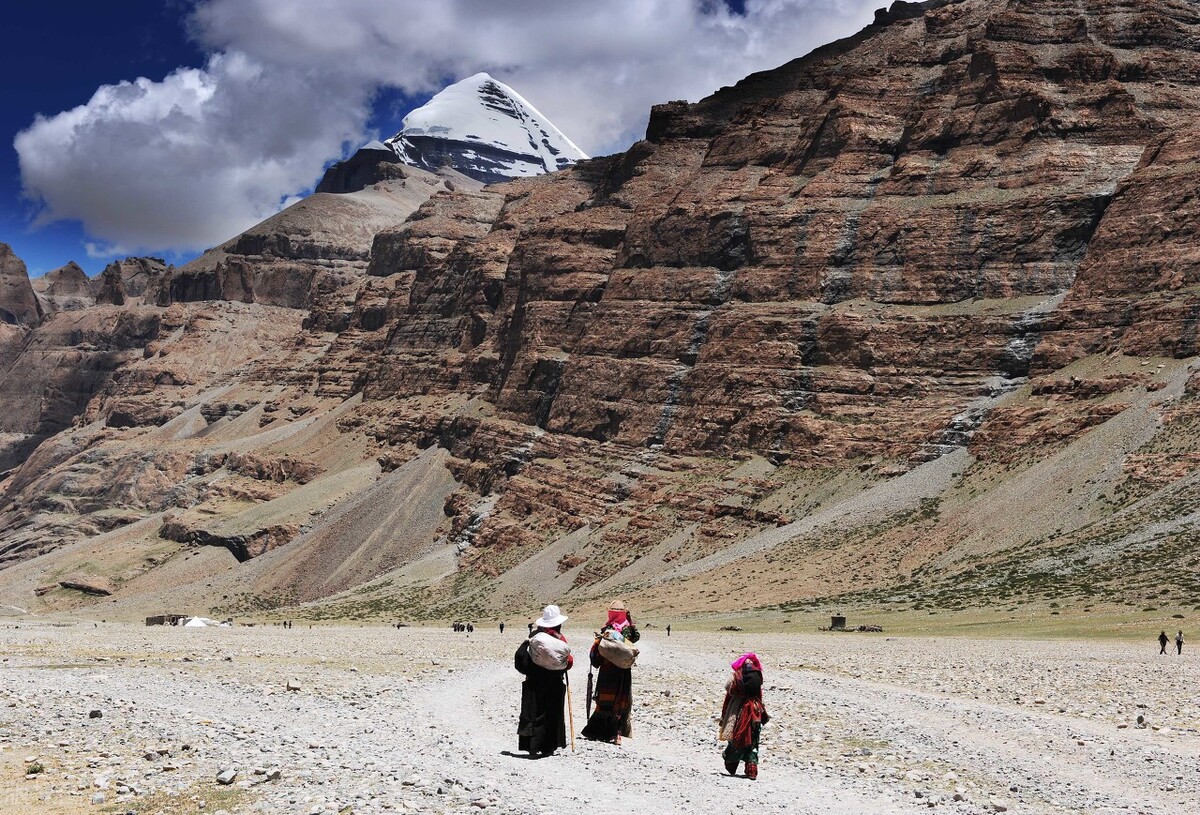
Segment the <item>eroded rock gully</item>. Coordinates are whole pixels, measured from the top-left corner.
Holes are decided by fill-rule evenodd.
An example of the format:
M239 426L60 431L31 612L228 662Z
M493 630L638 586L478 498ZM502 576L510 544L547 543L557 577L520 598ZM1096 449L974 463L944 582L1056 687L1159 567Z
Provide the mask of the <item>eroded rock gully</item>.
M279 529L326 535L379 475L422 462L437 490L410 485L393 501L443 501L443 511L379 544L397 547L385 580L424 611L644 589L675 579L680 608L712 608L703 558L730 551L721 579L771 585L759 603L902 584L928 564L947 576L1070 530L1085 549L1094 524L1120 529L1127 478L1152 454L1167 462L1163 491L1195 477L1196 434L1190 422L1164 422L1197 399L1184 385L1198 343L1196 175L1200 9L1185 1L970 1L896 5L860 34L692 103L671 102L653 109L646 138L623 154L583 162L567 172L483 188L395 167L373 186L342 195L323 193L163 278L150 318L162 322L137 359L124 356L75 421L9 475L1 516L7 560L43 552L84 515L33 515L34 496L79 479L85 454L152 462L203 450L315 461L320 472L307 484L230 470L162 477L160 509L186 509L167 538L192 546L219 520L224 541L271 539L263 559L288 557ZM159 591L153 570L130 572L116 598ZM332 572L346 565L303 546L297 562ZM118 529L122 547L151 547L161 523L141 537ZM286 589L256 572L245 578L262 597ZM339 577L339 586L380 578L379 569ZM50 337L67 313L31 331ZM1045 507L1023 512L1032 493Z

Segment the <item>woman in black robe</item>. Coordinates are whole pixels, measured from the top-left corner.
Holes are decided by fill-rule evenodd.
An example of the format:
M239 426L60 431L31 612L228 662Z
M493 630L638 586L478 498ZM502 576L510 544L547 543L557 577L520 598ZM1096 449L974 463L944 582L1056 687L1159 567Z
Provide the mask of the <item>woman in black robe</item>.
M564 717L565 675L574 662L568 651L566 658L566 668L559 670L550 669L536 663L530 653L530 644L535 637L546 637L566 643L566 639L561 632L561 625L567 618L557 606L551 605L544 610L542 619L537 622L537 632L519 648L515 656L515 669L526 677L522 685L522 698L518 729L518 748L537 757L548 756L567 745L566 727Z

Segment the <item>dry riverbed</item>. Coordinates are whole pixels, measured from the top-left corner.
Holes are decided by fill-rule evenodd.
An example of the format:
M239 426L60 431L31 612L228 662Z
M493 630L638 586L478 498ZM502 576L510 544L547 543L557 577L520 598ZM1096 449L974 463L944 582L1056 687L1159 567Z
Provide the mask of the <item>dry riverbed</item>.
M900 638L866 634L780 635L647 631L635 677L635 736L620 747L577 741L576 750L534 762L515 752L519 679L510 662L522 631L478 630L470 635L428 628L274 628L190 629L20 623L0 627L0 815L23 813L348 813L427 812L540 813L582 812L727 813L772 812L868 815L916 812L1179 815L1200 810L1200 666L1196 651L1159 657L1151 636L1145 644ZM730 658L748 648L764 659L771 723L764 728L760 780L724 776L714 726ZM572 676L576 729L582 728L586 669L577 667ZM236 774L227 785L216 780L226 770Z

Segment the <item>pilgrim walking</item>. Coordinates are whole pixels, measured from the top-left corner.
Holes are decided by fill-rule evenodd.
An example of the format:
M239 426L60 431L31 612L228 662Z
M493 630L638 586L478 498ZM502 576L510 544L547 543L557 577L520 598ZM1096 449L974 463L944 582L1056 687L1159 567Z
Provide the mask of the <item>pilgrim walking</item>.
M725 768L730 775L736 775L739 763L744 762L746 777L752 780L757 780L761 726L769 721L762 697L763 674L761 662L755 653L746 653L737 658L731 665L733 675L726 685L726 693L721 713L719 740L728 742L723 754Z
M1184 637L1181 629L1178 630L1175 638L1175 642L1177 649L1177 655L1181 655L1184 642Z
M1160 645L1160 654L1166 654L1166 649L1170 640L1164 629L1160 633L1158 640Z
M536 623L537 630L517 650L514 659L515 669L524 675L518 731L518 748L536 757L548 756L568 744L564 710L564 699L566 692L567 671L573 666L573 657L561 628L568 618L562 613L557 605L549 605L544 608L542 616Z
M632 683L632 667L639 651L631 646L641 638L633 620L622 601L610 603L606 622L595 639L589 655L591 666L597 670L594 701L596 706L581 734L588 739L620 744L622 737L631 737ZM591 675L589 671L589 705L592 700Z

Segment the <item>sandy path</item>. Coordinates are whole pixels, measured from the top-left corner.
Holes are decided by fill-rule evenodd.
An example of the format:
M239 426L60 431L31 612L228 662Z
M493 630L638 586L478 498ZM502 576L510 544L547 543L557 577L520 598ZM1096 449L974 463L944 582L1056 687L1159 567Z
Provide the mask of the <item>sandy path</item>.
M701 813L792 812L804 815L902 815L928 811L972 815L998 811L1052 815L1177 814L1195 811L1200 797L1200 742L1196 660L1152 658L1141 648L1121 644L1069 649L1055 643L957 642L779 635L752 638L767 664L767 702L774 719L764 730L760 781L723 775L713 723L729 656L744 647L743 635L647 634L635 678L635 736L620 747L577 740L576 749L536 762L514 753L520 677L510 667L517 638L479 630L471 637L426 629L212 630L54 628L26 624L0 630L0 814L27 812L31 800L46 812L196 812L200 801L215 798L217 770L234 767L241 796L219 801L230 813L539 812ZM572 677L577 730L583 727L585 670ZM18 776L25 756L39 756L49 771L32 782ZM281 768L282 779L267 782L254 768ZM88 709L104 709L103 719L88 720ZM285 691L288 678L299 680L300 691ZM1153 727L1136 726L1139 711ZM88 803L99 791L106 803Z
M574 753L569 749L551 758L534 762L515 751L516 716L511 700L519 700L520 688L511 666L490 664L441 684L417 699L418 707L430 713L452 745L468 745L483 776L515 775L515 783L506 789L506 801L527 810L555 801L577 803L596 813L626 813L644 811L650 802L661 812L735 812L743 807L817 815L924 811L896 806L882 796L859 794L841 782L809 771L765 773L757 783L724 774L709 717L698 717L693 728L655 728L652 719L635 724L634 736L618 746L577 738ZM582 668L574 672L572 693L576 706L576 731L582 729L586 674ZM640 659L645 664L661 663L661 654L651 644Z

